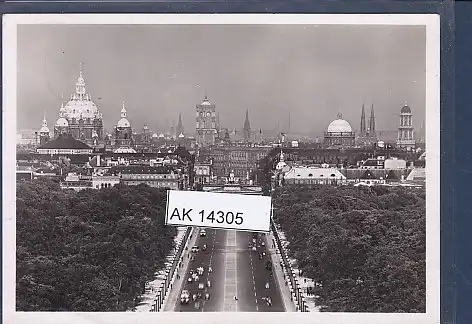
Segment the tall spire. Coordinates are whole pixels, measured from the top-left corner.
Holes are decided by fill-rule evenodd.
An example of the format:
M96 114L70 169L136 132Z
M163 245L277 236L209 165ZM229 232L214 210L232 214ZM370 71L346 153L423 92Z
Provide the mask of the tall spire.
M80 63L80 67L79 76L76 83L76 96L78 100L85 100L86 98L86 92L85 81L83 77L83 63Z
M184 132L184 130L182 120L181 113L179 113L179 117L178 122L176 129L177 136L178 135L183 134Z
M42 127L47 127L46 113L44 111L43 116Z
M376 132L375 125L375 118L374 109L374 105L372 104L371 108L371 112L369 125L370 133L371 136L375 136Z
M246 114L243 131L244 133L244 139L245 141L249 141L251 136L251 129L249 119L248 109L246 110Z
M360 132L361 136L364 136L366 132L366 127L365 112L365 108L363 103L362 108L361 117Z

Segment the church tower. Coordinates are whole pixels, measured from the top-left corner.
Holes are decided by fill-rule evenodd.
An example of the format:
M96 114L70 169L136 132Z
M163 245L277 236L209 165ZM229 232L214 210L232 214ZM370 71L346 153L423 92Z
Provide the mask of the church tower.
M369 136L373 139L377 138L376 137L375 120L374 110L374 106L372 103L371 110L369 125Z
M176 127L176 135L179 136L181 135L179 134L184 134L184 129L182 120L181 113L179 113L179 117L177 126Z
M118 122L115 127L115 145L119 147L130 147L132 143L132 129L130 123L127 118L127 111L125 107L125 103L123 101L122 105L121 114L121 118Z
M40 145L42 145L46 143L50 140L50 132L48 127L47 126L47 121L45 116L43 117L42 126L39 133L40 135Z
M402 108L400 114L400 124L398 128L397 147L405 149L410 150L415 148L414 129L412 125L412 112L410 107L406 103Z
M249 118L248 110L246 110L246 116L243 129L244 137L244 142L250 142L251 138L251 130Z
M362 106L361 118L360 127L360 136L364 137L366 134L366 125L365 116L365 112L364 103Z

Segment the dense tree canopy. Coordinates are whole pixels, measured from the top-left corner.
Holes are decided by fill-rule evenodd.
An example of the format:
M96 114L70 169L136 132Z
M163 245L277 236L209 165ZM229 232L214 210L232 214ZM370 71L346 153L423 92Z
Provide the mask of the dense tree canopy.
M18 184L17 192L17 311L123 311L135 306L135 300L143 291L144 283L152 279L156 268L162 267L166 257L174 246L175 228L164 226L166 191L142 185L135 187L120 185L110 188L98 190L89 189L79 192L60 189L57 183L42 179Z
M320 284L318 303L323 311L340 312L424 312L426 300L425 257L426 232L425 225L426 210L424 189L375 187L337 187L321 186L316 188L302 187L285 187L277 189L274 195L274 219L286 234L290 252L306 275Z

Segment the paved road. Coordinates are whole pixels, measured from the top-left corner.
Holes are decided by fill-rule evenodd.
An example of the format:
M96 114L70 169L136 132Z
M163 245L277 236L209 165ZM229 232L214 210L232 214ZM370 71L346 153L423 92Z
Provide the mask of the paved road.
M176 301L175 311L179 312L210 312L214 311L231 312L237 311L242 312L285 312L280 292L274 279L270 276L270 272L264 268L269 258L267 254L261 261L258 254L266 249L258 244L258 251L254 252L248 247L256 234L246 232L206 229L207 237L199 237L196 244L200 247L200 251L194 255L196 260L190 262L189 269L185 275L185 283L182 289L189 290L191 295L198 291L198 283L190 283L186 280L190 277L188 271L193 270L200 266L204 267L205 271L199 282L206 283L209 278L211 286L201 290L203 296L206 292L210 292L210 300L206 301L199 299L197 308L194 302L184 305L180 304L180 300ZM272 307L268 306L264 299L269 296L272 300ZM207 251L201 251L204 244L208 247ZM269 281L269 289L265 288L265 283ZM207 272L209 267L213 269L212 273Z

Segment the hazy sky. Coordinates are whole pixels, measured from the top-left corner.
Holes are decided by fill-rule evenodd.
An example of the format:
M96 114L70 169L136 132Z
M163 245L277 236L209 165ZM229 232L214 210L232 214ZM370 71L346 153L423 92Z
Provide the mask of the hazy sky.
M406 101L413 110L415 128L419 128L425 117L425 26L380 26L222 25L107 25L25 25L18 28L18 129L39 128L45 112L51 129L58 117L62 94L67 101L73 92L82 61L87 90L103 114L105 127L109 132L120 117L121 101L125 101L131 126L139 132L145 123L154 131L165 131L165 127L177 121L181 111L186 132L195 131L195 105L202 100L206 92L210 100L216 104L222 127L242 128L246 109L249 109L252 129L275 129L279 121L282 128L287 125L289 110L291 115L291 130L314 135L322 133L339 111L355 130L359 130L361 107L365 102L367 123L371 104L375 106L377 130L393 130L397 128L399 111Z

